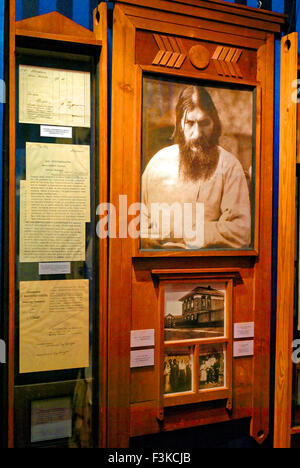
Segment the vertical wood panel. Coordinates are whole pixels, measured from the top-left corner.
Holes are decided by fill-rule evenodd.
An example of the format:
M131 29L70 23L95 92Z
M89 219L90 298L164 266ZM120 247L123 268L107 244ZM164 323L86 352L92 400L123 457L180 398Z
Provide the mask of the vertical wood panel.
M97 39L102 40L102 46L98 72L99 74L99 88L95 91L99 96L99 110L96 109L97 115L99 122L99 131L96 137L99 147L99 173L96 177L98 184L99 197L98 204L107 202L108 196L108 176L107 153L108 140L107 135L107 42L106 38L107 32L107 13L106 4L102 3L93 13L94 31ZM99 296L99 332L100 336L99 355L99 372L98 376L99 382L99 404L100 408L99 415L99 439L98 443L100 448L106 447L107 421L107 323L107 268L108 260L107 255L108 247L108 243L107 239L99 239Z
M274 36L268 33L266 44L258 50L258 78L262 87L262 113L261 117L263 124L261 138L261 149L262 155L260 173L260 207L261 211L259 231L259 248L261 253L257 260L254 270L254 310L255 330L253 368L253 392L252 415L251 434L257 442L262 443L269 434L269 401L270 395L269 391L270 375L270 328L271 306L271 285L272 221L273 157L273 105L274 77L271 71L274 70Z
M7 414L6 397L7 393L6 384L6 377L5 379L6 369L2 364L0 367L0 416L1 420L0 427L0 447L4 448L7 431ZM2 246L3 239L2 235L3 217L2 211L3 189L3 168L5 156L3 150L3 140L4 136L2 131L3 127L4 113L4 104L0 102L0 139L1 143L0 148L0 246ZM7 18L5 10L5 0L1 0L0 5L1 24L0 33L0 78L4 80L4 42L7 36L7 26L4 27L4 17ZM4 309L4 300L3 295L4 291L3 278L4 280L2 258L3 253L1 247L0 252L0 320L0 339L6 340L6 331L5 327L6 319Z
M286 448L290 446L291 411L292 395L292 349L293 327L295 238L295 206L296 184L296 104L292 99L292 83L297 77L298 36L296 32L281 39L281 85L280 108L280 139L279 184L278 243L277 310L277 333L276 356L275 385L274 430L274 448Z
M128 267L131 263L131 250L130 239L114 239L110 239L109 280L108 341L108 447L127 447L129 442L130 414L129 402L130 368L129 353L130 346L131 308L132 295L131 286L131 271ZM134 115L135 111L132 97L135 84L135 77L132 67L128 67L127 63L134 63L135 45L135 29L117 5L114 11L114 34L112 76L112 120L115 124L112 128L111 137L111 196L110 201L115 207L119 207L119 194L130 193L125 181L130 184L131 179L128 175L128 168L125 164L125 156L134 154L133 143L134 139L129 128L127 135L120 137L119 127L128 119L128 115ZM117 209L117 220L120 213ZM132 201L128 199L128 206Z

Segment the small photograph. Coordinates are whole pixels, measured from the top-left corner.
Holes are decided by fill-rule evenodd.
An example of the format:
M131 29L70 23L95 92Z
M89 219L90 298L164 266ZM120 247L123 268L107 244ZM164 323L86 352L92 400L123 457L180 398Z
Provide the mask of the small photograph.
M212 348L211 352L206 352L200 353L199 360L199 390L204 390L223 387L225 386L225 351L222 349L217 350Z
M167 284L165 292L164 327L165 331L164 341L224 337L226 301L226 287L225 283L208 282L210 283L188 284Z
M193 371L192 358L192 351L188 348L183 349L185 350L180 349L172 350L168 350L165 355L164 364L164 393L169 394L180 393L192 391L192 375Z

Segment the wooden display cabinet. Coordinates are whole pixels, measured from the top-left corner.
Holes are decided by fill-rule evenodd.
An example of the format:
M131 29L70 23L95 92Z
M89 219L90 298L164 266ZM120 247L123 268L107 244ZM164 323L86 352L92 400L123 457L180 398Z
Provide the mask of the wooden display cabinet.
M51 421L57 403L62 411L69 422L78 418L84 418L83 428L91 422L87 420L88 411L92 411L92 425L85 434L79 432L75 441L73 432L71 445L98 446L103 448L106 444L106 382L107 264L107 239L102 239L98 242L96 235L96 205L107 201L107 36L106 4L102 3L94 11L94 30L90 31L56 12L15 22L15 1L9 1L9 107L7 169L7 229L5 233L5 244L8 248L5 260L9 266L6 279L5 298L8 320L8 447L25 447L48 446L61 447L70 446L70 441L66 437L70 432L65 430L62 435L53 433L53 441L40 432L36 435L37 424L45 424L49 413L49 423L57 421L57 416ZM84 224L85 239L81 261L70 261L70 271L59 275L40 273L37 261L22 263L19 256L20 216L20 183L26 178L25 163L28 142L59 144L89 145L89 160L91 215L90 221ZM23 372L20 363L20 297L19 293L21 283L39 282L64 279L89 281L88 313L89 319L85 320L89 365L85 370L82 362L79 369L64 368L64 363L56 370ZM90 95L86 95L87 106L90 110L90 121L85 125L76 120L76 112L72 113L71 135L67 139L41 135L39 126L33 122L23 123L19 116L20 66L48 67L59 71L83 72L88 75ZM77 393L86 394L87 407L93 400L93 410L84 408ZM46 414L46 420L36 419L36 414ZM77 412L70 416L69 404Z
M110 198L111 205L109 267L108 358L108 447L127 447L131 437L244 418L251 418L251 435L261 444L269 434L270 323L271 295L273 124L274 74L274 39L284 23L284 16L221 1L183 0L121 0L115 1L113 34L112 111ZM159 237L159 243L147 243L137 228L140 203L148 198L168 202L166 184L153 185L145 196L145 188L157 168L153 163L144 175L148 163L157 151L172 144L176 101L186 85L208 90L217 108L223 128L222 145L238 155L243 168L247 170L251 205L250 239L229 243L221 241L206 245L208 228L205 220L200 243L189 246L184 239L180 246L170 238L169 244ZM227 284L229 305L227 332L220 338L179 342L170 359L181 361L186 370L192 362L195 370L191 383L172 396L164 395L164 354L167 346L164 342L163 314L165 289L169 284L178 283L210 286L209 279ZM132 330L155 330L154 365L130 367L130 334ZM213 345L215 339L220 346L227 351L227 380L220 382L223 388L200 390L197 381L209 386L209 379L205 373L200 376L200 364L222 362L202 347ZM233 349L244 340L234 338L233 325L254 323L254 352L244 356L233 355ZM162 172L167 181L175 166L166 159ZM186 186L178 184L172 193L182 202ZM238 130L238 123L247 120L250 128ZM179 350L184 346L192 351L192 358L188 357L190 351ZM237 204L244 195L249 202L244 188ZM141 217L139 227L145 226ZM183 122L188 125L193 126L194 122Z

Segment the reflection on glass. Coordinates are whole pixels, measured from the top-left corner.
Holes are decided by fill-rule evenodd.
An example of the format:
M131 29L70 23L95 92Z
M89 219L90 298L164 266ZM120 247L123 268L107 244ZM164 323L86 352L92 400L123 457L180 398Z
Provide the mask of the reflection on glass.
M94 415L98 413L97 407L98 403L93 387L95 383L93 372L98 366L94 359L98 341L95 329L98 306L98 291L95 279L97 266L95 251L95 219L92 215L95 211L95 187L97 183L96 172L98 145L94 140L94 101L91 97L91 83L94 61L88 56L76 55L76 60L62 53L54 53L50 56L46 50L37 54L29 55L18 52L16 70L16 100L18 104L22 85L22 67L45 67L49 70L67 70L69 75L86 76L86 85L81 94L74 97L75 104L84 97L89 116L86 127L83 121L77 119L75 113L72 129L65 138L56 136L42 136L39 124L20 122L20 108L16 105L16 218L15 223L16 245L20 247L20 236L23 232L20 226L20 188L24 181L30 182L30 187L47 179L51 191L56 185L67 182L71 188L74 181L74 193L70 195L74 204L74 194L76 190L76 199L82 193L83 210L86 215L75 229L81 240L77 242L69 228L78 224L74 218L67 224L64 214L59 226L58 212L55 213L55 222L51 222L49 213L44 210L43 215L46 219L44 223L56 238L51 245L51 239L42 237L42 220L30 221L36 239L45 239L50 250L59 253L57 260L43 250L47 264L41 265L42 257L28 257L26 263L22 263L19 247L16 252L15 367L15 446L21 448L29 446L42 447L92 447L95 443L96 437L95 430L96 424ZM84 323L86 342L85 346L87 358L84 363L74 362L72 353L72 361L69 367L66 358L62 357L62 364L58 366L58 359L53 352L48 354L52 366L30 368L28 372L22 374L20 338L21 330L20 284L24 282L28 285L33 282L45 287L47 282L63 284L65 280L86 282L86 313ZM50 339L58 342L64 332L71 336L77 326L70 314L70 303L74 303L74 295L69 291L63 298L60 308L64 319L68 318L68 323L63 323L49 332L48 347ZM42 400L52 401L44 407L33 406L35 419L32 428L28 427L27 409L33 402ZM80 255L74 256L74 248L70 249L70 243L80 245ZM68 406L62 406L58 399L66 396L70 399ZM86 148L86 156L71 151ZM53 202L59 204L58 192L53 194ZM62 345L68 349L75 344L67 341ZM65 259L69 268L62 268L60 261ZM50 424L49 433L45 435L46 424ZM65 190L61 200L67 199ZM85 186L83 193L80 188L83 182ZM68 243L66 255L62 253ZM56 94L48 98L56 99ZM26 221L29 214L26 209ZM96 106L99 99L96 95ZM31 159L32 165L28 165Z

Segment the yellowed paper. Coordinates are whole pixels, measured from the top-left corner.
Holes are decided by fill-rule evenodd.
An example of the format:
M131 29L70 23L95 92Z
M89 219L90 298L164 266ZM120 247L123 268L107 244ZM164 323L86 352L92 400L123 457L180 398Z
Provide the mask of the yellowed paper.
M20 373L38 372L56 370L89 367L89 280L82 280L32 281L20 282Z
M90 147L87 145L72 145L58 144L36 143L26 142L26 178L30 183L28 188L27 200L28 220L42 220L41 215L44 219L51 215L51 211L56 214L56 220L66 221L69 218L90 222ZM83 204L83 197L86 196L86 208ZM33 204L35 201L35 210L33 210ZM39 206L43 208L43 214ZM41 183L45 182L44 187ZM85 213L81 212L85 209ZM34 192L34 199L32 196Z
M68 223L75 221L84 223L89 220L87 217L87 195L86 190L81 191L76 182L70 181L62 182L64 181L26 181L27 203L27 221L34 222L64 222Z
M20 243L19 262L46 262L69 261L85 261L85 223L73 221L68 223L55 221L47 222L28 222L26 218L27 209L26 194L26 187L27 181L20 181Z
M22 65L19 65L19 123L45 124L78 127L90 127L90 73L87 72Z

